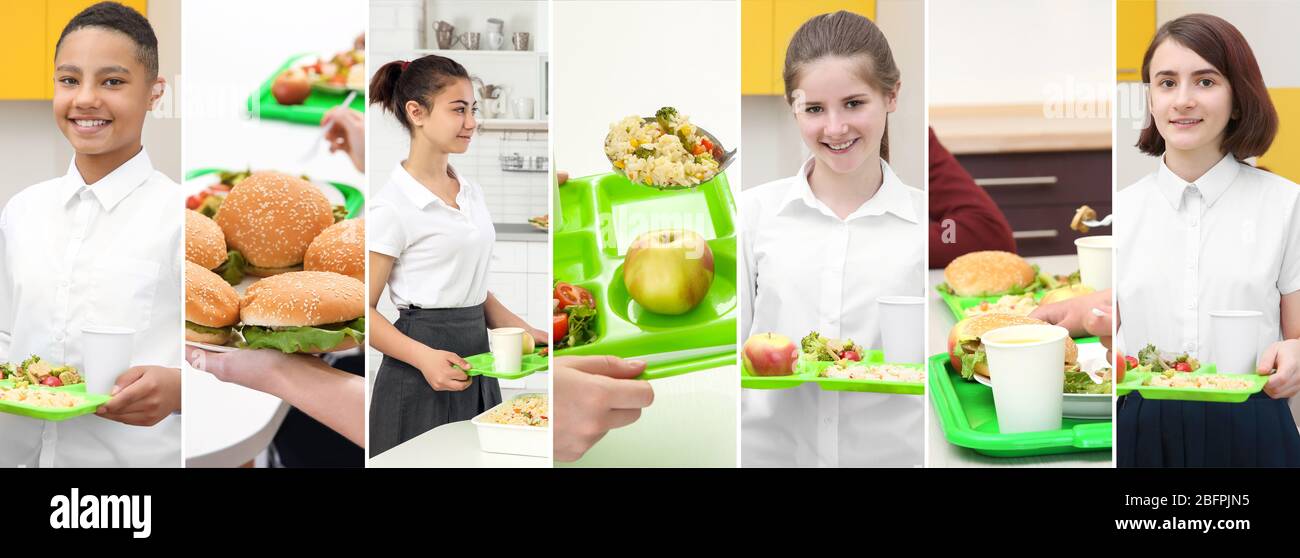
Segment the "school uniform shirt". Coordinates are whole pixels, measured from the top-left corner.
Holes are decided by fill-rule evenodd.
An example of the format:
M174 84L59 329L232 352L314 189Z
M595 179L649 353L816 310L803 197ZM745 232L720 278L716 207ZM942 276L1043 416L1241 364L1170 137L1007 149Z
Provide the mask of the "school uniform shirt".
M1169 170L1162 160L1157 170L1115 196L1116 267L1118 274L1119 346L1132 355L1150 342L1165 351L1186 352L1212 362L1209 312L1221 310L1254 310L1262 312L1258 341L1259 352L1280 338L1280 297L1300 288L1300 187L1281 177L1237 161L1229 154L1196 181L1186 182Z
M457 208L449 205L412 177L399 162L386 186L372 201L367 222L368 250L396 258L388 282L391 299L398 308L458 308L475 306L486 301L489 262L496 234L482 189L474 182L459 176L460 190L456 198Z
M17 364L32 354L52 363L70 364L83 373L88 393L110 393L119 374L87 374L83 357L83 326L107 326L133 329L130 366L155 365L179 369L181 363L182 195L178 185L153 168L144 149L137 155L93 185L86 185L74 162L66 175L22 190L7 203L0 214L0 361ZM90 415L53 423L5 414L0 415L0 466L143 467L180 467L180 417L174 414L151 427L132 426Z
M807 179L816 159L809 159L796 175L741 192L742 247L742 330L746 336L771 331L788 337L797 345L811 330L832 338L848 338L869 349L881 349L881 327L876 297L896 295L922 296L924 291L925 225L924 192L905 186L882 160L883 183L874 196L843 220L813 195ZM742 390L742 465L748 467L922 466L923 459L923 397L826 391L810 383L796 388L783 390Z

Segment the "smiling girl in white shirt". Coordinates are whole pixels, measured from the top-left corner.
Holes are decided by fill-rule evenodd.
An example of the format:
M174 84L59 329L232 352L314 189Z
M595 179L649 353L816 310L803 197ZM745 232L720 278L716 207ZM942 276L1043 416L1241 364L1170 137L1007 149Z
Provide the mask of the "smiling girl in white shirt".
M1118 466L1300 466L1300 436L1286 401L1300 389L1300 240L1300 186L1243 161L1266 152L1276 133L1278 120L1253 53L1238 29L1220 18L1200 13L1173 19L1158 30L1145 55L1141 74L1149 87L1148 105L1151 118L1136 145L1146 154L1161 157L1157 170L1115 196L1120 346L1133 355L1149 343L1165 351L1186 352L1212 363L1209 311L1250 310L1261 311L1258 370L1223 370L1219 372L1272 374L1264 391L1239 404L1146 400L1135 392L1120 399L1118 407Z
M449 154L466 152L477 126L475 97L468 74L460 64L445 57L430 55L407 62L389 62L376 71L370 85L370 102L382 105L410 134L409 158L398 164L388 185L375 197L368 214L369 288L371 346L385 354L371 396L368 449L372 457L437 426L470 419L502 401L496 378L466 375L469 365L462 357L489 352L487 328L522 327L541 344L550 339L546 332L532 327L504 306L487 289L488 266L495 233L482 188L450 167ZM391 324L375 308L386 285L401 316Z
M804 143L813 154L796 175L752 188L741 193L743 291L742 326L745 337L765 332L776 332L797 341L812 330L834 338L849 338L870 348L881 348L881 327L876 299L884 295L923 295L925 246L924 193L901 183L888 164L887 114L895 111L901 78L884 34L868 18L842 11L817 16L804 23L791 39L784 66L785 90ZM922 397L823 391L813 384L786 390L742 390L742 465L747 466L921 466L923 458Z

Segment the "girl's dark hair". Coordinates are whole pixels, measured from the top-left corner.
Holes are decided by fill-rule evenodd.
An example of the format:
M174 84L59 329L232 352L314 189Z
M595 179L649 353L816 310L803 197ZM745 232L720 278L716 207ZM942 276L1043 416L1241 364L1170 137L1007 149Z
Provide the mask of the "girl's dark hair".
M402 61L395 61L385 64L378 69L372 78L369 86L370 104L379 104L386 110L393 114L409 133L413 130L405 110L406 102L415 101L426 109L430 108L432 98L457 79L469 79L469 75L462 65L448 58L435 55L428 55L408 62Z
M136 46L136 60L143 65L150 79L156 78L159 71L157 38L150 23L142 14L131 8L116 2L101 2L86 8L71 19L63 29L56 43L55 54L57 53L67 35L82 28L95 27L112 30L126 35Z
M1155 49L1169 39L1191 50L1208 62L1229 81L1232 93L1232 117L1227 124L1221 149L1238 160L1242 160L1265 153L1275 137L1278 129L1278 117L1269 95L1253 52L1240 31L1224 19L1209 14L1190 14L1170 21L1160 27L1144 55L1142 67L1142 80L1149 87L1151 83L1150 65ZM1144 154L1161 156L1166 150L1165 141L1155 126L1154 114L1151 121L1141 133L1136 145Z
M887 94L895 90L900 78L900 72L892 56L892 52L886 38L879 28L869 19L857 14L841 10L837 12L815 16L800 26L791 39L786 53L783 72L786 101L794 105L794 92L797 88L801 72L806 65L826 57L861 58L865 60L857 76L878 90ZM881 139L880 155L885 161L889 160L888 121Z

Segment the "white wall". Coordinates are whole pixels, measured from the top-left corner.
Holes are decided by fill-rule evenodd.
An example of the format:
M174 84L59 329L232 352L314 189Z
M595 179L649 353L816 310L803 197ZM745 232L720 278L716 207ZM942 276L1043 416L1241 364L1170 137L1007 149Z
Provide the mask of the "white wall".
M926 177L925 82L924 2L920 0L880 0L877 4L875 21L888 38L896 64L900 67L902 87L897 111L889 116L890 127L891 166L905 183L918 188L924 187ZM747 95L741 98L743 120L741 149L745 156L741 159L746 179L742 189L759 185L777 179L793 175L808 156L808 150L801 140L790 109L781 96Z
M660 107L673 106L719 138L728 149L740 145L739 84L739 16L737 1L691 2L665 1L566 1L554 3L554 98L553 132L555 136L556 167L578 177L612 171L602 147L610 124L630 114L651 115ZM726 171L732 186L740 184L740 167L746 152L742 146L739 160ZM677 36L691 39L663 41L662 30L671 27Z
M4 124L0 137L0 152L3 156L4 173L0 173L0 208L16 193L27 186L65 174L74 152L54 123L50 101L0 101L0 123ZM147 14L159 42L159 74L168 81L168 92L153 114L146 118L142 140L156 169L177 181L181 176L180 125L178 103L181 57L181 19L180 0L149 0Z
M1048 86L1063 87L1068 84L1100 92L1108 91L1114 80L1112 2L1101 0L929 0L929 31L930 67L929 102L931 106L973 105L1036 104L1049 99Z
M372 3L367 71L372 75L384 63L394 60L408 60L421 56L422 40L431 20L447 20L457 26L457 31L483 31L487 17L499 17L505 21L505 33L526 29L534 38L547 36L546 11L542 2L516 1L495 3L437 0L425 4L419 0L385 0ZM451 165L484 187L490 213L496 223L526 223L528 219L548 212L548 174L502 171L498 155L518 153L525 157L547 156L549 135L545 132L479 131L466 153L451 156ZM536 58L453 52L450 56L465 66L468 72L489 84L505 84L510 98L533 98L536 116L541 119L540 66ZM394 168L409 153L409 136L394 117L375 105L368 110L370 192L372 197L385 187ZM530 50L544 52L547 44L534 42ZM501 50L512 49L508 40ZM486 48L485 37L480 46Z
M1278 22L1300 22L1300 3L1289 0L1236 0L1231 2L1198 0L1162 0L1157 3L1157 27L1173 19L1192 13L1209 13L1224 18L1240 30L1250 45L1260 66L1266 85L1270 87L1300 87L1300 65L1295 62L1296 53L1300 52L1300 34L1283 31ZM1121 98L1130 90L1140 111L1119 111L1117 151L1117 186L1122 189L1154 171L1158 164L1155 158L1143 154L1134 147L1145 118L1145 100L1129 82L1119 84Z

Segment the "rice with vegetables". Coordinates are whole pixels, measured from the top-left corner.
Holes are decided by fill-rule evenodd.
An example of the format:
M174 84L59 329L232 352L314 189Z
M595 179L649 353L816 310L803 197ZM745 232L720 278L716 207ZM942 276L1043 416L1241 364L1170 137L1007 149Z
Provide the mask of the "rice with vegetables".
M685 187L693 186L712 179L718 172L722 151L689 122L689 118L679 114L673 107L664 107L657 112L654 121L647 121L638 116L631 115L611 125L605 144L605 152L611 163L633 182L660 187L674 186Z
M826 378L876 380L883 381L917 383L924 382L926 377L923 369L891 364L861 365L860 364L842 362L821 371L820 376Z
M85 399L65 392L40 390L36 390L25 387L19 387L10 389L0 389L0 400L48 408L72 408L82 403Z
M549 408L547 396L538 394L530 394L517 397L493 410L487 417L487 421L495 424L545 427L549 425Z

